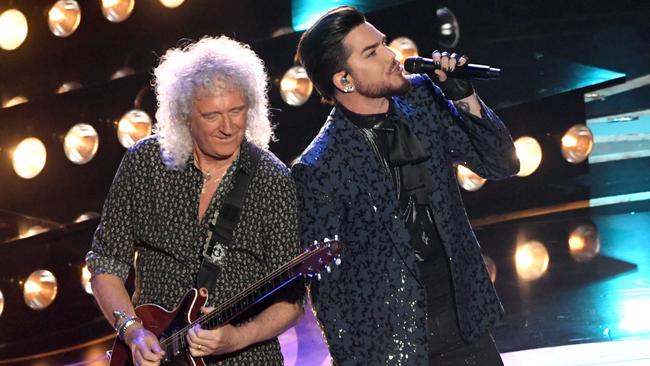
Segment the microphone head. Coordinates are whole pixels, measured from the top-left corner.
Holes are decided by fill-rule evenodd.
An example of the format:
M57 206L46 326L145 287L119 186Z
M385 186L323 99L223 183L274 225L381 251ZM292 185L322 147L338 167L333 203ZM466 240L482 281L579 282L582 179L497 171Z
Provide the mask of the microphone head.
M420 57L409 57L405 59L404 64L404 68L407 72L412 73L421 73L422 69L422 58Z

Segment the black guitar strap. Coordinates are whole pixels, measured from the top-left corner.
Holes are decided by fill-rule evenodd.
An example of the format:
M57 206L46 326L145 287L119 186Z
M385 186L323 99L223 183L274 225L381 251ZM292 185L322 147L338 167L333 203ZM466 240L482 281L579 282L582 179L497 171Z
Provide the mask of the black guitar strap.
M232 190L230 191L218 213L216 223L209 223L212 234L210 240L203 253L203 258L199 272L197 276L196 283L197 288L203 288L212 289L216 283L220 270L218 258L223 257L223 251L231 245L233 238L233 232L239 220L244 199L246 195L251 178L256 169L262 153L257 148L248 146L250 168L248 174L241 166L237 168L233 179L234 185Z

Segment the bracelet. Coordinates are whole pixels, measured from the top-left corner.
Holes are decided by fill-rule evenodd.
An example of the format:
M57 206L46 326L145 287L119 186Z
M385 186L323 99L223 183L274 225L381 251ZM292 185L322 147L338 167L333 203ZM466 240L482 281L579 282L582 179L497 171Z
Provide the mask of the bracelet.
M136 323L137 322L142 323L141 319L136 316L128 316L125 311L121 310L114 310L113 313L115 320L113 326L117 333L120 340L124 341L124 336L128 327Z
M121 310L114 310L113 312L114 320L113 327L115 331L119 331L119 329L128 317L128 316L125 311Z
M118 333L118 338L124 342L125 340L124 338L127 330L129 327L137 323L142 323L141 319L137 318L139 317L131 316L133 317L128 317L125 322L121 325L117 331Z

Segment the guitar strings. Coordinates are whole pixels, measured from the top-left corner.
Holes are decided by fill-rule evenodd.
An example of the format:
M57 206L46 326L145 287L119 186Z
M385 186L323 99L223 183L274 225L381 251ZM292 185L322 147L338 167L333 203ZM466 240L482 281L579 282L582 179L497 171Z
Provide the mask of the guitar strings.
M251 285L243 292L231 298L219 306L209 313L201 316L191 323L182 328L178 331L174 333L169 337L160 342L161 347L165 348L175 341L181 338L184 338L184 334L193 326L198 323L199 324L208 321L217 316L218 313L231 306L242 298L249 296L252 293L258 290L257 288L267 282L272 278L277 276L283 272L286 272L300 262L304 261L304 258L315 254L325 249L330 249L329 245L327 248L323 247L315 251L306 251L298 255L294 259L270 273L270 274L255 282Z
M303 258L309 252L303 252L291 261L275 270L263 278L255 282L242 293L231 298L209 313L201 316L194 321L161 342L161 346L166 347L170 342L182 337L191 327L198 323L201 323L214 317L218 313L222 311L236 302L252 293L256 287L258 287L272 278L294 266L299 259L302 260Z

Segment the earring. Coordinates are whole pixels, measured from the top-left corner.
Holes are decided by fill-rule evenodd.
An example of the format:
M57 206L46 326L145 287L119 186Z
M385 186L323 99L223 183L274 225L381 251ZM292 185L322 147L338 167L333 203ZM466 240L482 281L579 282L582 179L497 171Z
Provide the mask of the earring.
M350 92L354 91L354 86L349 84L345 86L344 90L346 93L350 93Z

